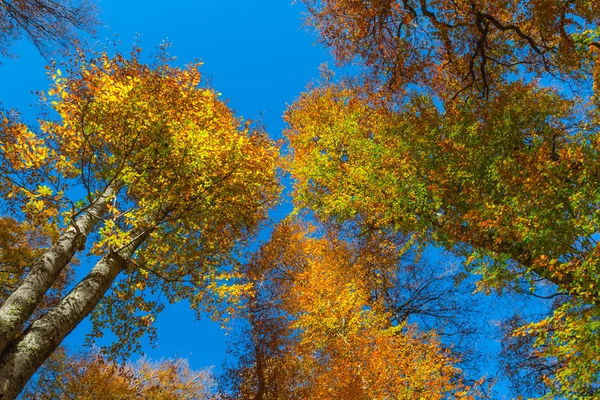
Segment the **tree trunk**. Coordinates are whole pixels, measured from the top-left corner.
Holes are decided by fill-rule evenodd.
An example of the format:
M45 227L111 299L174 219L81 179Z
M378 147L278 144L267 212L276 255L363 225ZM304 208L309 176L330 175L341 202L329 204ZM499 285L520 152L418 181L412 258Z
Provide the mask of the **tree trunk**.
M64 298L46 314L37 320L25 330L23 334L10 343L0 357L0 400L14 399L24 387L27 382L48 357L52 354L62 341L92 310L99 302L118 276L127 266L128 260L135 251L149 235L150 231L146 230L135 238L129 245L119 252L111 252L100 260L83 280Z
M257 331L257 325L255 317L256 299L252 297L249 300L249 312L248 317L251 327L252 341L254 350L256 365L255 369L257 381L257 390L252 400L264 400L266 385L264 370L262 346L265 344L260 343Z
M30 271L21 284L6 300L0 308L0 354L2 353L10 341L19 331L34 312L36 308L43 299L45 294L54 283L63 269L69 264L76 251L84 248L87 237L107 211L107 206L111 198L118 192L120 185L112 184L76 219L71 227L39 258L33 264Z

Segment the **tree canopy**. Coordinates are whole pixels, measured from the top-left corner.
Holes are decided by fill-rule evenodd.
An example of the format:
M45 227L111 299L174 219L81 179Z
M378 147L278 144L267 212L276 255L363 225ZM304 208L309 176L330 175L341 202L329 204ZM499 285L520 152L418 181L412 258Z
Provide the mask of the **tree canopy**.
M508 1L490 0L476 1L430 0L370 0L365 2L337 0L303 0L309 10L307 23L316 29L322 43L331 48L337 61L343 64L357 59L368 69L369 75L400 95L415 91L425 91L443 101L451 101L461 94L469 96L472 92L485 97L503 85L506 79L518 76L534 78L550 76L570 85L583 81L593 73L595 54L600 48L598 25L600 17L600 5L594 1L562 1L552 0L536 1L522 0Z
M462 371L457 365L460 354L442 344L436 332L422 330L408 318L425 311L418 308L419 303L431 303L425 294L427 283L423 276L411 274L410 258L407 254L411 244L396 236L375 236L349 242L334 229L317 236L314 228L295 221L284 221L275 228L271 238L245 267L246 278L253 287L246 300L245 316L247 324L239 336L237 351L238 362L225 371L221 384L229 398L278 399L358 399L419 398L438 399L451 398L473 399L480 391L466 384ZM409 275L413 279L402 291L400 282ZM462 310L457 306L451 311L457 320ZM439 290L435 295L444 296Z
M24 122L16 111L0 109L0 398L14 398L26 387L23 398L88 398L93 387L103 385L106 398L341 399L494 399L492 367L477 368L478 324L486 318L474 291L515 301L522 296L536 299L542 311L533 314L517 307L503 311L497 329L501 343L497 363L516 398L593 399L600 397L600 166L600 2L549 0L304 0L307 24L331 51L338 67L354 65L345 76L324 67L322 76L286 107L284 137L278 144L262 125L239 118L200 72L201 61L177 68L164 46L150 59L135 45L130 54L89 51L75 46L76 30L93 28L94 8L89 2L38 1L0 1L0 55L8 55L11 43L25 36L46 56L54 44L71 46L71 54L47 67L51 88L39 94L44 107L36 125ZM155 319L166 303L187 301L199 317L206 314L233 328L229 362L219 377L193 370L183 361L117 363L142 350L141 337L156 341ZM110 330L117 339L99 353L69 353L59 347L64 338L89 314L94 338ZM288 182L296 209L287 217L271 214ZM271 238L260 245L258 235L266 226Z
M201 309L230 296L236 296L241 289L235 285L222 285L236 269L219 269L230 262L233 251L255 231L276 199L280 188L275 175L277 151L264 133L241 123L211 89L199 86L201 76L195 64L182 69L170 67L160 55L153 66L144 64L139 59L139 49L135 49L130 56L98 54L93 58L77 53L64 73L58 67L51 72L52 86L45 96L58 119L40 119L40 128L34 131L6 112L2 117L0 167L3 173L0 184L7 208L20 220L31 221L32 227L54 234L54 242L28 268L28 274L0 307L1 335L0 387L3 394L16 393L69 332L97 305L111 286L111 293L96 310L94 321L98 329L110 325L120 339L114 350L126 354L136 347L137 340L144 331L152 331L152 322L159 307L152 295L163 291L170 301L188 299ZM88 250L100 259L90 271L67 295L21 333L47 292L70 266L74 254L85 249L87 242L91 242Z
M537 339L531 343L542 358L559 360L543 379L550 387L550 394L578 398L595 395L600 371L596 362L599 294L597 277L598 195L598 52L597 33L598 15L596 2L482 2L370 2L306 1L310 9L309 22L319 31L322 42L332 47L339 62L360 58L362 76L337 83L328 80L300 97L285 114L290 127L286 134L292 149L289 166L295 181L296 202L338 222L356 221L364 232L388 229L417 236L423 243L442 244L464 258L468 269L481 275L481 290L518 291L562 298L551 316L513 330L513 336L532 335Z

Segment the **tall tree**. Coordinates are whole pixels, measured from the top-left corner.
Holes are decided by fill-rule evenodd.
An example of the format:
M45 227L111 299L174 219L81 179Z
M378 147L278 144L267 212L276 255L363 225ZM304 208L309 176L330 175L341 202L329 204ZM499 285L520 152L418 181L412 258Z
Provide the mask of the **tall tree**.
M91 32L96 24L96 11L94 5L88 0L69 1L65 0L1 0L0 5L0 55L6 56L10 54L10 47L12 43L24 37L31 41L44 56L49 56L52 48L57 45L63 48L74 45L76 37L76 31L81 30Z
M344 241L333 231L320 238L314 237L297 223L285 222L276 228L271 239L247 267L247 275L255 288L247 302L247 327L237 352L238 364L226 371L224 381L232 398L276 399L312 398L317 399L409 398L420 397L440 399L453 394L460 398L471 398L472 392L464 385L462 373L456 365L456 355L444 348L433 331L420 331L417 326L394 318L384 292L393 293L395 284L387 279L395 271L401 274L402 266L397 265L399 250L407 243L396 244L384 238L372 238L371 246L380 248L379 252ZM420 282L415 281L412 298L396 298L396 305L416 299Z
M550 389L551 396L596 396L600 371L596 362L600 293L598 287L598 166L600 128L598 91L599 73L599 3L587 1L458 2L454 1L308 1L309 23L317 29L323 42L330 46L341 64L358 58L363 67L360 78L337 84L327 82L303 95L287 110L288 136L293 151L289 165L296 182L297 203L340 221L359 221L364 230L385 229L418 234L423 241L443 244L466 258L468 268L482 275L482 289L532 291L541 296L567 295L568 300L549 317L515 331L514 335L533 335L538 339L529 341L550 364L557 357L561 366Z
M75 326L93 310L111 287L112 293L97 310L96 327L111 324L120 338L116 351L130 352L143 332L152 330L152 322L160 305L147 297L159 292L165 293L169 301L188 299L201 308L214 306L212 300L239 295L240 286L219 284L235 274L235 268L220 269L266 217L279 192L275 171L278 153L264 133L241 123L211 89L200 86L201 78L197 63L182 69L169 66L166 54L160 55L152 66L140 62L140 49L135 49L129 58L99 54L89 58L80 52L74 55L65 73L56 68L52 74L53 84L46 97L59 119L41 119L39 130L33 131L7 113L0 117L0 187L5 199L5 208L17 219L55 228L60 235L28 268L29 273L0 307L0 397L13 398L36 370ZM99 259L89 273L53 307L23 330L47 292L70 264L75 254L87 248Z
M421 96L402 107L376 106L370 95L355 88L331 85L316 89L302 96L287 113L291 129L287 134L294 151L290 165L296 184L297 201L324 215L343 221L359 220L364 229L393 229L401 232L419 234L422 240L440 243L466 257L468 268L481 274L484 289L530 291L538 277L548 282L538 294L545 296L557 290L573 297L573 310L590 308L586 331L596 332L600 298L597 282L598 187L598 128L597 109L591 108L583 122L572 101L563 99L552 90L514 82L482 103L473 101L449 103L442 112L430 99ZM593 357L594 335L586 335L593 343L587 341L588 356ZM598 377L598 367L592 362L586 369Z

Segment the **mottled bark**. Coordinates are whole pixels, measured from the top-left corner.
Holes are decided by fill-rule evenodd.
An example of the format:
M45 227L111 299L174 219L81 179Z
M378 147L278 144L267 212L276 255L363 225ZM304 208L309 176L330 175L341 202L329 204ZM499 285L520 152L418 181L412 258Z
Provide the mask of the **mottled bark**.
M108 204L111 198L119 189L119 184L113 184L106 189L103 194L79 216L75 220L72 226L39 258L32 265L30 271L21 284L6 300L0 308L0 354L4 350L10 341L19 331L34 312L46 293L56 280L61 272L70 262L76 251L84 248L87 237L97 223L106 213Z
M102 258L82 281L62 300L47 313L25 330L23 334L8 345L0 358L0 399L14 399L34 373L55 350L66 336L86 317L99 302L121 272L126 268L129 258L148 236L150 231L148 230L138 236L125 248L118 252L111 252Z

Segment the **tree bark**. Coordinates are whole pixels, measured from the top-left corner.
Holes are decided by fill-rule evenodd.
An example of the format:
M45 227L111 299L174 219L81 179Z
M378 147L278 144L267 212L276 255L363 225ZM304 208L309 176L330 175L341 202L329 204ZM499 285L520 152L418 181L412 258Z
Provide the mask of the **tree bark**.
M10 343L0 357L0 400L14 399L24 387L27 382L48 357L52 354L66 336L86 317L99 302L118 276L127 266L129 258L151 233L149 229L140 234L127 246L119 252L112 251L101 259L84 279L63 299L47 313L25 330L23 334Z
M107 206L111 198L118 192L120 185L113 182L74 222L72 226L39 258L33 264L30 271L21 284L6 300L0 308L0 355L8 344L32 315L46 293L56 280L61 272L70 262L75 253L79 250L84 248L87 237L107 211Z
M253 297L250 301L250 306L249 321L251 325L252 333L252 340L254 348L255 358L256 362L256 366L257 390L253 400L263 400L266 387L266 382L264 372L263 356L262 351L261 344L259 341L257 330L256 323L254 316L254 309L256 305L256 301Z

